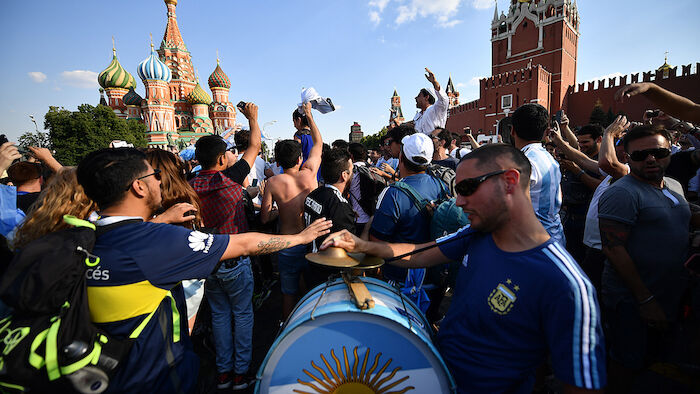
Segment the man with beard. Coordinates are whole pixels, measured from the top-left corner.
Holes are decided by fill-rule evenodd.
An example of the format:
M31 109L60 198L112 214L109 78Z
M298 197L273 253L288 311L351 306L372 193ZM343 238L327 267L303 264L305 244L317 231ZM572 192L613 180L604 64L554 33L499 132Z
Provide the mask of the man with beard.
M603 273L602 285L603 303L609 311L610 381L613 392L626 392L636 373L644 367L648 357L658 346L676 317L685 283L683 262L687 256L689 245L690 210L681 186L676 180L663 176L670 161L670 136L666 130L647 125L634 128L625 135L623 142L631 173L618 180L603 194L599 202L598 213L603 252L607 257Z
M252 255L271 253L287 247L307 243L327 232L330 222L318 220L298 235L276 235L253 233L231 235L207 234L177 226L146 222L161 205L160 172L147 162L145 154L134 148L101 149L88 154L77 167L77 177L85 192L98 206L100 218L95 224L105 231L97 237L93 253L100 257L99 264L92 269L87 279L87 295L92 322L111 335L120 339L133 338L133 346L110 381L110 389L123 392L169 393L194 391L198 374L198 356L194 353L188 334L184 293L181 286L177 286L182 280L205 278L218 268L219 261Z
M355 213L351 205L346 198L348 190L353 178L353 164L349 151L341 148L333 148L323 154L320 171L325 183L307 195L304 204L304 215L306 226L321 217L329 219L333 222L332 233L345 229L355 233ZM323 283L333 271L329 271L313 264L309 264L308 286L311 287ZM312 242L312 251L317 252L323 238L320 237Z
M440 85L437 81L434 74L427 68L425 68L426 74L426 78L432 85L434 90L437 95L437 103L435 98L427 89L423 88L415 98L416 102L416 106L419 110L414 117L414 127L416 131L430 136L431 132L439 127L445 127L447 115L449 100L446 93L440 90Z
M337 246L352 252L362 252L385 258L404 256L394 264L404 267L426 267L445 263L451 260L461 261L453 301L438 333L437 345L456 381L459 392L498 392L531 393L535 378L535 371L549 356L556 376L565 383L565 392L580 392L603 389L606 382L605 359L599 313L594 288L567 252L551 238L533 212L529 191L531 166L526 156L517 149L505 144L488 144L467 154L458 167L456 179L457 204L469 215L471 226L432 242L418 245L364 241L345 231L329 235L322 247Z

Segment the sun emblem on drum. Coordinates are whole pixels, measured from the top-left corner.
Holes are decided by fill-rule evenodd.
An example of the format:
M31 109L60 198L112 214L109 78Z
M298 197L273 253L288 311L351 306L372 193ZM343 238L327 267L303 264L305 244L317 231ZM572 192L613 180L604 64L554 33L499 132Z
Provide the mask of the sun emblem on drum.
M319 367L313 360L310 365L317 371L312 373L305 369L302 371L313 380L308 382L297 379L298 383L314 391L305 391L294 389L294 393L307 394L401 394L416 388L410 385L399 389L397 386L409 379L409 375L399 379L393 379L401 367L396 367L387 376L380 378L391 365L392 359L388 359L379 370L375 373L380 364L381 352L375 355L373 364L367 370L370 353L369 347L365 352L364 357L361 364L356 346L353 351L354 361L350 366L346 349L343 346L343 357L344 371L340 361L336 356L332 348L330 354L333 359L335 367L331 365L323 354L319 355L326 369Z

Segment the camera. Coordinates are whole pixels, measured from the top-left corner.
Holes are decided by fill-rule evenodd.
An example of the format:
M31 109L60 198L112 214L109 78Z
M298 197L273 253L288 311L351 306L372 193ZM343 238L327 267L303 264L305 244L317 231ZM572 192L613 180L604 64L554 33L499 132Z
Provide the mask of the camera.
M239 109L242 113L247 103L243 101L241 101L236 105L238 109Z
M0 146L5 143L9 141L8 140L5 134L0 134Z
M658 117L660 113L660 110L656 109L658 110L647 110L645 113L645 114L647 118L651 118Z

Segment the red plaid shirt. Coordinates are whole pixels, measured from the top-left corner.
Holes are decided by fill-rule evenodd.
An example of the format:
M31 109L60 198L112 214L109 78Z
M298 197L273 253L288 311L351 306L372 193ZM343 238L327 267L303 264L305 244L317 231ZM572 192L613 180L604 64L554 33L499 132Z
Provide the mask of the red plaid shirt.
M212 170L202 170L197 177L193 178L190 183L200 198L201 202L201 214L205 227L210 228L215 228L217 233L222 234L234 234L246 232L248 229L248 225L245 212L245 204L243 198L243 188L241 186L219 172Z

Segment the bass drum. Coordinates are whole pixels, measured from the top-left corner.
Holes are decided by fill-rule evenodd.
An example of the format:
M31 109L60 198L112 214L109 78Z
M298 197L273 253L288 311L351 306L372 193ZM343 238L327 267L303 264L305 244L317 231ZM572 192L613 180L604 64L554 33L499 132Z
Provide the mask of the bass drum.
M431 341L431 331L427 321L414 304L387 283L371 278L360 278L372 296L375 306L362 311L356 307L349 294L348 288L342 279L316 287L299 302L269 351L258 372L255 393L305 393L314 394L327 393L344 394L399 393L455 393L456 386L444 362Z

